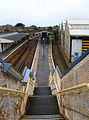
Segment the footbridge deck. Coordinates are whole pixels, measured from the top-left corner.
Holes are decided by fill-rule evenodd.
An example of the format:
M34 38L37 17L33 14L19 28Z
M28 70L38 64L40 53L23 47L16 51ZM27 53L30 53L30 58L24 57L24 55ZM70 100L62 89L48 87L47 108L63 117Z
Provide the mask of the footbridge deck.
M41 43L40 48L39 56L38 63L37 75L38 85L39 86L48 86L49 70L48 59L48 45L43 46Z
M89 49L63 74L61 74L60 70L57 65L55 68L53 61L52 54L52 47L51 43L47 45L40 44L40 42L39 41L34 56L32 64L31 69L30 69L26 67L25 68L22 74L19 74L18 70L17 70L10 64L6 63L1 58L0 60L1 64L0 69L0 114L0 120L48 120L88 120L89 118L89 66ZM16 79L11 76L19 77Z

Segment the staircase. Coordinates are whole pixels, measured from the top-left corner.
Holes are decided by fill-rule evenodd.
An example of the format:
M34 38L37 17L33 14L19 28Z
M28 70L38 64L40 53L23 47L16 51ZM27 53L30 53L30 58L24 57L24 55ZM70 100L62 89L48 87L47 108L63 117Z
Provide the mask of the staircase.
M44 119L49 120L65 120L59 112L59 108L57 103L57 99L56 96L52 96L51 94L51 90L50 87L35 87L34 92L34 96L28 97L28 99L26 108L26 112L22 119L20 120L46 120Z

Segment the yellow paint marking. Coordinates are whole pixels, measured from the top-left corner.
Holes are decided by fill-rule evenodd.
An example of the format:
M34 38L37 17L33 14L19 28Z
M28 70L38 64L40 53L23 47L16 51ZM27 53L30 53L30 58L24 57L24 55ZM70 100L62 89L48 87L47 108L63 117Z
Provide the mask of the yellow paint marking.
M82 47L89 48L89 46L84 46Z

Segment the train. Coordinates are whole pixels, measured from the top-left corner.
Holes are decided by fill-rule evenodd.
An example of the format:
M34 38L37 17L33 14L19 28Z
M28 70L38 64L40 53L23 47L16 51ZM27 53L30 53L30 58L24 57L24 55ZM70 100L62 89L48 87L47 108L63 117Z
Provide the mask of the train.
M54 33L52 32L46 31L43 31L35 33L35 35L39 35L40 37L41 43L43 43L48 44L50 40L50 35L53 35L54 37Z
M41 43L44 43L45 41L46 45L49 41L49 37L47 33L48 32L42 32L41 37Z

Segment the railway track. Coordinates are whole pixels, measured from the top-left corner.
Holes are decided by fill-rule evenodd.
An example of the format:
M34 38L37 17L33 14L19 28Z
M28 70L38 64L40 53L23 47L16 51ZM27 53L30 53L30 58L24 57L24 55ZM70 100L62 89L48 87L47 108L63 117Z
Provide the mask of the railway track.
M68 69L68 67L64 59L59 47L57 43L53 43L53 58L55 66L58 66L62 74Z
M15 66L16 69L21 73L22 73L26 65L29 69L31 66L31 65L35 51L37 44L38 40L36 39L28 41L17 50L5 60L5 62L9 63Z

